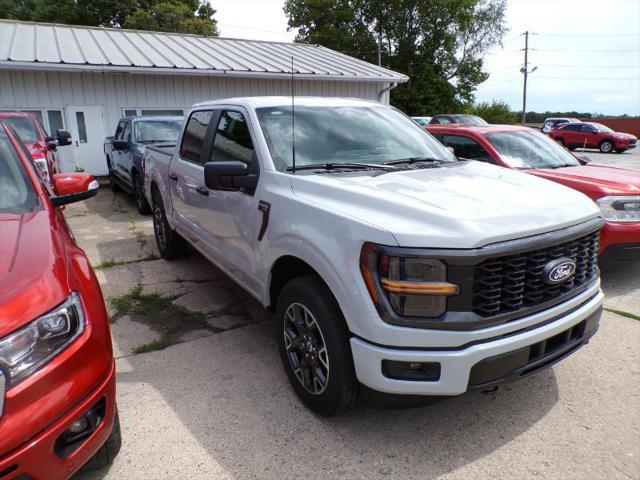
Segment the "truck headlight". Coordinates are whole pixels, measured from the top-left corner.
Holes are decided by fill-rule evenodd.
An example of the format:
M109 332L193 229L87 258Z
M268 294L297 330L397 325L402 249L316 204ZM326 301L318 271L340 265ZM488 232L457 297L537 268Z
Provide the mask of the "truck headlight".
M432 318L441 316L446 310L446 297L459 294L459 287L446 281L446 266L441 260L419 256L411 253L409 249L394 248L390 249L366 242L361 251L360 265L365 283L373 301L377 307L390 308L396 315L404 317L423 317Z
M0 340L0 367L4 369L7 376L7 388L14 386L28 377L48 362L71 344L83 331L85 324L85 318L80 299L76 293L72 293L65 302L50 312L38 318L27 325Z
M640 196L607 196L599 199L596 202L603 214L606 221L619 223L640 222Z

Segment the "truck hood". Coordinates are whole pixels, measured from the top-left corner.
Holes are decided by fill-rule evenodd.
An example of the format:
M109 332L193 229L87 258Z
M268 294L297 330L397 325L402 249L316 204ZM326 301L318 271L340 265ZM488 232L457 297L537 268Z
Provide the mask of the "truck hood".
M55 237L48 211L43 210L38 212L16 215L0 214L0 338L17 329L53 308L68 296L69 290L67 278L66 253L62 242Z
M519 172L475 161L467 161L432 168L411 170L373 175L369 172L296 175L291 177L293 193L312 203L388 231L395 237L399 246L441 248L476 248L492 243L544 233L580 223L600 215L600 211L590 199L580 193L560 185Z
M528 172L537 176L558 182L581 191L595 199L603 195L640 195L640 171L631 169L594 164L588 165L550 169L529 170Z

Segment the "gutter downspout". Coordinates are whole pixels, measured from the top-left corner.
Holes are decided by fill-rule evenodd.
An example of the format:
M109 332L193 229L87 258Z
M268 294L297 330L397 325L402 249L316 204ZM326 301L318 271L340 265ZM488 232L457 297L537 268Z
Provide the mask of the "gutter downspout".
M397 87L398 83L399 82L392 82L386 87L380 90L378 94L378 102L381 102L384 95L389 92L396 87Z

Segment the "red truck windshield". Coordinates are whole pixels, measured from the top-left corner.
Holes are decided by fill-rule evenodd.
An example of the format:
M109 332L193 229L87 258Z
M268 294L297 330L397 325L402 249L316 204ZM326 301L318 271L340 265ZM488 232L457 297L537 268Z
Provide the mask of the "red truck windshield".
M30 212L37 210L40 205L35 191L13 146L0 123L0 213L11 214L20 214Z
M518 131L508 131L486 134L485 137L498 152L502 160L512 167L522 169L555 168L580 165L576 158L548 137L534 131L516 130Z
M33 143L40 140L40 136L32 119L27 117L3 117L3 121L11 125L24 142L29 143Z

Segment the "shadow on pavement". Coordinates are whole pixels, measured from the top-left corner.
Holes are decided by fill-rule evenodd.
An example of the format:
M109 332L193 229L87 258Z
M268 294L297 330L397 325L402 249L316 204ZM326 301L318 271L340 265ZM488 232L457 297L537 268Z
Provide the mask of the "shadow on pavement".
M362 405L349 414L332 418L317 417L301 405L288 384L277 353L271 323L262 323L204 338L160 352L130 357L118 373L119 397L124 442L118 465L126 466L127 471L112 471L110 477L125 478L132 471L148 471L149 478L177 478L173 465L187 462L194 467L182 478L383 478L389 475L401 478L432 478L457 469L502 447L535 425L558 402L558 389L553 371L549 369L502 389L494 396L472 394L443 401L428 407L403 410L374 410ZM136 438L127 439L128 425L138 425ZM102 478L110 472L104 471L84 478ZM139 425L143 425L148 438L141 438Z

